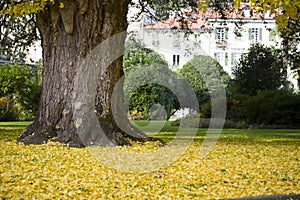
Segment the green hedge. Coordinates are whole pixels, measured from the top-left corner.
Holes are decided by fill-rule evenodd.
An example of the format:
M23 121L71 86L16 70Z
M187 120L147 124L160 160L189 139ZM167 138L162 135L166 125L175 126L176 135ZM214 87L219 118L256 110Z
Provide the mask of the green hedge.
M249 124L256 126L264 127L285 128L300 128L300 95L290 93L286 91L277 91L271 90L262 92L255 96L251 97L242 105L241 109L241 113L245 118Z
M288 91L276 90L267 90L269 91L264 91L255 96L241 95L237 95L227 100L227 113L224 128L300 128L300 94L294 94ZM201 120L197 128L208 128L209 126L211 110L210 102L208 102L202 106L200 115L189 115L184 118L183 122L180 125L181 119L174 121L172 125L191 127L195 124L196 120Z

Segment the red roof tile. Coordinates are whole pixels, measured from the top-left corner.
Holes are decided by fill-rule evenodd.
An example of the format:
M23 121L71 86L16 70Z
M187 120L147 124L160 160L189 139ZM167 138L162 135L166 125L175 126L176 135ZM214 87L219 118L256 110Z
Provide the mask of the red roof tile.
M195 13L186 13L180 18L173 18L147 25L143 28L168 29L184 29L182 28L191 29L209 29L210 25L209 19L263 19L274 19L275 15L273 14L270 16L263 15L261 12L254 12L252 9L252 16L247 16L243 15L243 10L249 8L249 4L244 3L243 5L242 3L239 9L230 8L224 11L222 17L222 14L212 9L208 9L205 13L201 12Z

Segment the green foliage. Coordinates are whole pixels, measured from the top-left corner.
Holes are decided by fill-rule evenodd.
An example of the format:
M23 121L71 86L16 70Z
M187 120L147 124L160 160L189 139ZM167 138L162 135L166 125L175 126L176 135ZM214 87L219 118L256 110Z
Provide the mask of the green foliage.
M195 93L200 104L201 104L209 99L209 94L207 86L206 88L205 82L200 72L189 62L190 63L185 64L182 69L179 70L179 74L183 76L189 83L193 89Z
M11 102L9 98L5 97L0 97L0 121L4 121L2 120L8 121L12 121L17 119L18 117L17 109L16 108Z
M209 100L207 101L201 105L200 116L206 118L211 118L212 112L212 105L211 100ZM224 104L222 103L224 103L224 99L220 99L214 98L214 102L215 110L221 109ZM220 117L220 115L215 113L214 115L216 115L213 117L218 118L222 118L222 112ZM220 113L219 111L218 113Z
M133 111L135 110L141 112L144 117L143 119L149 119L150 115L151 114L154 118L156 112L163 111L160 109L165 109L167 113L161 113L160 115L156 115L155 119L160 119L165 118L169 119L172 113L176 99L176 98L171 91L164 87L156 84L147 84L140 87L132 93L130 100L130 102L129 111ZM163 105L163 108L157 108L151 107L157 105L155 104ZM151 108L156 110L151 110L154 111L150 113L151 109ZM166 114L166 116L163 115Z
M5 0L1 6L0 11L0 15L20 16L29 15L29 14L38 13L45 10L47 5L52 4L54 4L54 0L34 0L36 1L28 0L23 0L19 1L11 0Z
M125 74L127 74L132 70L136 70L142 67L146 67L144 66L146 65L167 66L169 66L168 65L167 61L163 58L163 56L153 51L154 50L147 49L143 46L135 41L128 41L126 44L126 49L128 49L124 55L123 62L123 67Z
M272 126L280 128L284 127L295 128L299 128L300 116L300 95L293 94L286 91L274 91L266 91L262 92L256 96L250 98L242 105L241 110L242 113L246 118L250 124L256 124L260 126Z
M233 84L234 92L241 94L255 95L262 91L267 90L275 90L280 88L286 81L286 77L283 68L283 63L277 51L273 50L269 47L266 47L260 44L256 44L251 46L248 53L242 54L242 55L235 68L233 73L235 77Z
M243 128L249 127L258 128L299 128L300 112L300 95L283 90L266 90L254 96L244 95L238 95L236 94L231 97L227 99L227 112L226 119L236 122L236 127Z
M244 122L245 116L242 114L241 109L243 105L247 102L250 97L249 95L237 94L233 94L233 95L227 98L227 108L226 117L227 119L236 121L238 123L242 121L243 124Z
M218 92L220 88L219 81L220 77L223 81L225 88L228 83L230 79L229 75L225 72L220 64L208 56L194 56L196 57L182 67L184 68L179 70L179 74L183 76L185 80L187 80L193 89L198 99L200 105L201 105L210 99L210 93Z
M19 17L15 17L7 15L0 15L0 55L5 55L8 60L15 62L24 62L28 47L32 44L39 39L38 32L36 26L36 19L33 14L26 16ZM0 4L0 11L1 9L1 2Z
M174 14L178 16L182 15L182 10L185 9L189 8L196 12L197 8L197 4L196 1L192 0L178 0L174 1L164 0L147 0L147 4L152 7L155 8L155 16L150 16L159 21L166 19L167 19L172 15ZM147 7L142 7L143 11L146 12L148 11L149 12L147 9Z
M236 94L227 99L227 107L226 118L224 128L293 128L300 128L299 124L300 118L300 94L296 94L283 90L266 90L254 96ZM211 104L209 100L205 103L201 105L201 111L199 115L189 115L184 118L186 121L182 124L180 124L181 118L172 123L177 126L179 125L190 127L198 117L200 120L199 128L207 128L209 124L209 120L211 116Z
M200 116L196 114L190 114L182 118L177 119L170 124L173 126L178 126L194 128L205 128L209 127L209 122L210 120L206 118L206 119L198 117Z
M173 126L179 126L193 128L209 128L210 124L211 118L203 118L200 113L199 115L196 114L191 114L181 118L177 119L170 124ZM225 120L225 122L223 128L240 128L242 127L237 127L237 124L232 120ZM197 123L198 122L200 123Z
M151 107L156 119L166 118L169 119L175 107L176 102L176 98L172 91L162 85L158 84L161 80L167 81L169 85L174 85L172 81L176 78L176 74L171 71L168 67L167 63L162 56L148 49L138 47L133 50L127 51L124 57L123 65L125 74L124 90L125 92L125 102L130 99L129 107L129 111L135 115L135 113L142 113L143 119L149 119L150 115L149 116ZM155 105L160 105L163 107L152 107ZM135 45L129 42L127 45ZM128 48L133 49L133 47L131 46ZM164 110L166 112L160 112Z
M36 78L33 70L26 66L20 66L16 64L12 66L6 64L0 67L0 90L3 102L2 101L1 105L6 104L6 107L1 106L0 120L22 120L26 119L31 116L34 116L37 110L39 101L40 91L40 86L36 82Z

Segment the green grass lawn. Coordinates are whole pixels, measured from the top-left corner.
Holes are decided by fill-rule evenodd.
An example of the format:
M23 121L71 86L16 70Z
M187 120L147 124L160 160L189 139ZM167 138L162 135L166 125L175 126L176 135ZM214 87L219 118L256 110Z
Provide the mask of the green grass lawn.
M33 122L0 122L0 141L15 141L18 137L24 130L27 126L31 124Z
M207 129L198 129L195 140L187 151L175 162L166 167L143 173L120 172L100 162L92 155L88 148L79 149L75 148L68 148L61 144L51 143L36 146L32 145L26 146L14 143L18 136L30 122L0 122L0 129L0 199L130 199L215 199L277 194L300 194L300 130L254 130L224 129L219 140L210 153L203 158L199 158L199 151L206 133ZM176 134L178 127L172 127L169 122L164 123L157 121L151 122L139 121L133 123L151 135L170 141ZM150 153L160 148L152 144L140 145L136 144L132 147L116 148L109 151L119 150Z
M33 122L29 121L14 121L12 122L0 122L0 127L4 127L19 128L23 128L31 124Z
M219 140L241 140L270 141L300 141L300 130L290 129L223 129ZM153 136L164 139L173 139L176 135L178 128L177 126L172 126L170 121L166 122L162 121L134 121L132 122L135 126ZM197 133L195 139L202 139L210 136L206 136L208 128L201 128L197 129ZM189 128L192 129L194 128Z

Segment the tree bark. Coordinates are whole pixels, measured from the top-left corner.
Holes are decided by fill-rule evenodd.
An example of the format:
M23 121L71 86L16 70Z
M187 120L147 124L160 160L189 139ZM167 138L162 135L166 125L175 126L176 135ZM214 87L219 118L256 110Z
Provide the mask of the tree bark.
M82 147L93 143L87 143L81 140L76 130L76 120L73 115L74 103L72 99L74 97L76 72L82 63L93 49L103 41L113 35L126 31L127 27L126 17L128 9L128 0L109 1L105 2L97 0L62 0L64 7L60 8L56 4L47 6L49 7L37 16L37 23L42 39L44 70L40 106L37 117L34 121L19 138L17 142L28 144L41 144L51 140L67 143L71 146ZM113 145L130 145L129 138L141 141L152 140L154 138L148 138L147 135L131 127L128 120L127 126L131 130L135 130L135 135L127 134L118 127L111 113L106 111L111 110L111 97L113 89L118 80L123 76L122 57L120 57L111 64L99 80L96 93L95 108L100 125L107 137ZM87 67L87 71L91 70Z

